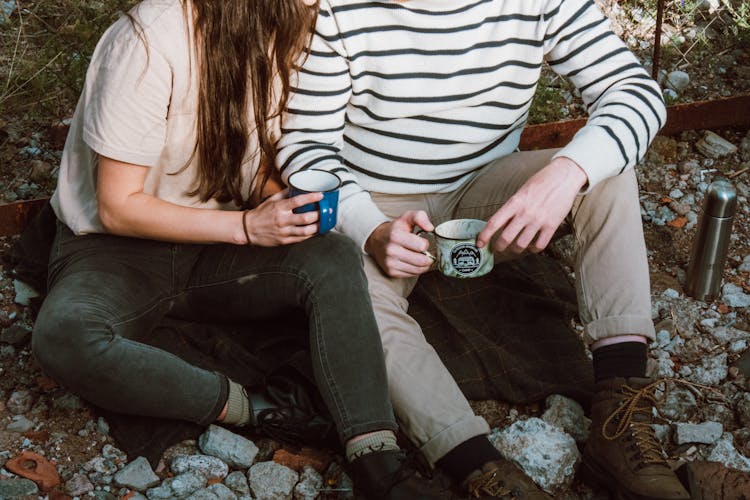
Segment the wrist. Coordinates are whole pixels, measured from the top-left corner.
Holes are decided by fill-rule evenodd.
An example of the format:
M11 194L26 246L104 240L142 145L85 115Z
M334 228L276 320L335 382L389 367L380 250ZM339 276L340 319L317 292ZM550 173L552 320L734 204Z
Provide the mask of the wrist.
M246 245L248 241L246 233L246 224L250 222L246 217L247 210L243 211L235 211L227 212L231 214L230 221L230 243L237 245ZM247 228L249 231L249 226Z
M575 185L578 190L583 191L588 185L588 175L578 163L567 157L562 156L554 158L553 163L560 168L565 169L566 177L570 181L571 185Z
M378 237L379 233L386 228L389 222L383 222L374 229L367 238L364 245L364 249L367 254L372 255L372 252L375 241Z

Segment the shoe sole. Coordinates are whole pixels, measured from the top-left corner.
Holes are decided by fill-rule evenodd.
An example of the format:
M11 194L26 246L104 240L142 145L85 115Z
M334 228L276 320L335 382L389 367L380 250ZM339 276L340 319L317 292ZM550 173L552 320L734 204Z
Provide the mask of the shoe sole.
M649 497L636 494L622 487L616 478L601 468L596 466L591 460L584 456L579 472L581 478L586 484L593 485L610 492L613 496L613 500L661 500L655 497Z

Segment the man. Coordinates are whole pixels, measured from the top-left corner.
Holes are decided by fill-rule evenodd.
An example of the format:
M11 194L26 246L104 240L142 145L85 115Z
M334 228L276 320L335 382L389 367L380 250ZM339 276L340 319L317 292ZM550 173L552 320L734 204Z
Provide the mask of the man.
M655 335L651 318L649 277L634 167L666 118L660 91L629 50L609 29L607 21L591 0L430 0L394 1L322 0L312 51L303 66L284 121L278 164L284 178L296 170L313 168L333 171L343 179L338 228L362 246L374 307L385 351L392 402L403 428L428 459L475 491L494 477L505 488L535 499L544 496L516 469L501 457L486 438L488 424L475 414L414 320L408 316L406 299L418 277L430 269L426 240L415 234L417 229L429 230L444 220L467 217L488 220L477 245L491 245L500 257L543 251L564 218L571 221L577 242L576 282L580 311L593 352L597 389L592 408L593 429L585 450L583 470L588 476L630 498L688 499L688 495L664 461L649 422L654 388L645 377L646 342ZM588 124L561 150L516 152L544 59L558 73L572 80L589 110ZM625 404L632 404L633 413L619 414Z

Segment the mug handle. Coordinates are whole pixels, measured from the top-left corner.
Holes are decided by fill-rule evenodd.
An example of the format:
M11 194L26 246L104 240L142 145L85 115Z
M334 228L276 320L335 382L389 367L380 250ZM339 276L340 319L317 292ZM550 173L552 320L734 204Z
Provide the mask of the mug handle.
M414 233L418 236L423 237L422 234L426 234L431 235L434 239L434 231L427 231L420 228ZM436 256L432 254L429 250L424 250L426 251L420 252L430 258L433 262L437 261L437 260Z

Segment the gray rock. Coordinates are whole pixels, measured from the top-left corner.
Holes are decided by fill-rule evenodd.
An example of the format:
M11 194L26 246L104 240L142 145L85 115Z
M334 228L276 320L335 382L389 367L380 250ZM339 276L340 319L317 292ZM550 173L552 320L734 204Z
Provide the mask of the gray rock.
M89 492L89 496L94 498L96 500L116 500L118 499L114 495L109 492L101 490L96 490L90 493Z
M94 490L94 486L85 474L77 473L72 476L72 478L65 483L65 490L68 495L75 497L82 496Z
M170 479L169 485L176 497L185 497L205 487L207 483L207 477L196 471L188 471Z
M308 466L304 466L299 481L295 487L293 495L294 500L315 500L319 495L324 484L323 477L314 469Z
M702 359L701 366L695 367L689 379L694 382L705 385L717 385L727 377L728 373L728 368L727 361L728 357L727 353L722 353L716 356Z
M35 424L29 419L22 415L14 415L11 419L11 423L5 429L10 432L21 433L27 432L33 428Z
M258 453L259 449L253 442L222 427L215 425L210 425L206 431L198 437L198 445L203 453L216 457L227 463L231 468L242 469L247 469L252 465Z
M66 393L61 396L54 398L52 402L53 403L53 407L68 410L80 410L86 408L86 406L81 399L77 396L71 393Z
M742 288L731 283L727 283L722 288L722 299L725 304L731 307L742 308L750 307L750 294L744 293Z
M733 444L733 436L729 433L725 433L712 450L706 460L724 464L726 467L733 468L746 472L750 472L750 459L746 458L736 450Z
M187 498L187 500L237 500L237 496L233 493L231 489L220 483L217 483L203 489L198 490Z
M703 137L696 142L695 146L697 150L707 157L710 158L716 159L735 153L738 148L730 142L710 131L706 131Z
M695 413L697 409L697 401L695 396L689 389L682 387L675 387L667 391L666 395L661 402L659 406L659 413L664 417L670 420L690 419Z
M102 449L101 456L115 463L123 463L127 461L127 455L122 451L110 444L105 444Z
M573 438L556 428L537 418L518 421L505 429L496 431L490 434L490 439L503 456L517 464L522 470L544 490L551 492L567 487L572 482L576 467L580 459L580 454Z
M204 455L190 455L188 456L177 456L171 462L170 467L173 472L177 474L181 474L190 471L194 471L198 472L208 479L222 479L226 477L229 471L228 465L218 458Z
M546 422L571 435L579 443L585 442L588 438L590 425L591 421L584 415L584 411L580 404L569 398L559 395L552 395L546 398L546 410L541 418Z
M733 341L750 338L750 333L733 327L721 326L708 331L720 344L728 344Z
M743 272L750 272L750 255L749 255L744 258L742 262L738 268L738 271Z
M138 457L114 475L114 481L117 486L130 488L141 492L160 483L159 478L152 469L148 461L145 457Z
M95 472L105 474L113 474L117 472L118 468L111 460L107 459L102 456L98 456L93 458L84 464L83 465L83 469L88 472Z
M8 328L3 330L0 336L0 342L20 347L27 344L31 337L31 329L24 325L18 324L13 324Z
M662 92L664 100L666 104L671 104L675 102L679 99L679 94L675 91L674 90L669 88L665 88Z
M32 393L24 389L14 391L6 402L6 408L11 414L18 415L28 412L32 407L34 400Z
M247 471L248 482L252 492L258 500L291 500L294 488L299 478L297 472L284 466L271 461L256 463Z
M661 443L665 443L669 441L671 428L669 425L661 424L652 424L651 426L653 429L656 437Z
M723 427L721 423L717 422L704 422L699 424L683 423L679 423L675 425L675 440L678 445L689 443L713 444L723 435Z
M738 419L743 426L750 428L750 392L744 392L740 397L737 403L737 413Z
M26 306L30 305L32 299L40 296L37 290L25 283L19 280L14 280L13 283L15 291L15 303Z
M686 72L677 70L669 73L666 77L665 82L665 86L673 90L678 93L684 90L689 86L690 82L690 77Z
M33 481L23 478L10 478L12 479L0 480L0 499L11 499L24 497L32 495L36 495L40 492L37 486Z
M168 480L163 483L155 487L151 488L146 491L146 495L149 500L172 500L175 496L173 491Z
M231 472L225 479L223 484L227 485L233 492L239 496L246 495L250 495L250 491L246 476L242 472L238 471Z

